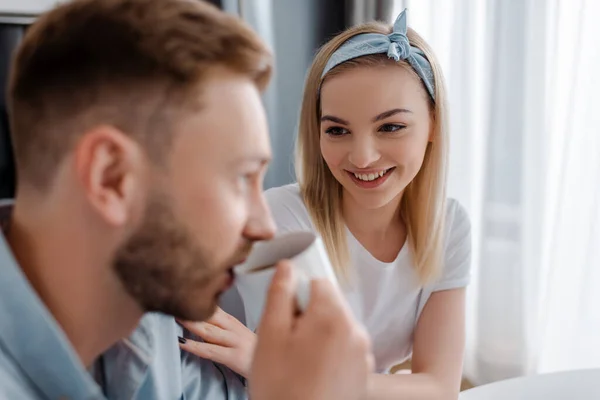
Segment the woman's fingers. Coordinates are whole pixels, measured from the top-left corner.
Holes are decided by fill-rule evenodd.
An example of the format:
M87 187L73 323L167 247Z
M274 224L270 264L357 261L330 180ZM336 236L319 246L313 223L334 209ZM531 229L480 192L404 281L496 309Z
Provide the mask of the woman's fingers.
M232 358L232 353L230 349L216 344L199 342L190 339L186 339L185 343L179 343L180 348L197 356L206 359L225 365L231 365L232 363L231 356Z
M234 331L242 329L247 329L245 325L243 324L233 316L222 310L218 306L215 312L209 319L204 322L218 327L225 330L230 330ZM198 323L187 321L177 320L179 323L187 328L188 325L192 324L191 326ZM188 328L190 331L192 330Z
M256 335L240 322L230 315L218 308L213 317L206 322L200 322L178 321L183 327L197 337L202 338L200 342L189 339L180 338L180 347L185 350L197 356L223 364L243 376L248 375L256 342Z
M190 339L179 338L179 345L182 350L204 359L210 360L217 363L222 364L244 377L248 377L252 360L251 353L238 348L226 347L216 344L195 341Z
M179 321L179 323L193 334L201 338L206 342L222 346L231 347L235 345L235 336L232 332L207 322L195 322Z
M237 329L241 327L245 328L245 326L238 320L234 317L223 310L218 306L215 313L206 321L223 329L232 330Z

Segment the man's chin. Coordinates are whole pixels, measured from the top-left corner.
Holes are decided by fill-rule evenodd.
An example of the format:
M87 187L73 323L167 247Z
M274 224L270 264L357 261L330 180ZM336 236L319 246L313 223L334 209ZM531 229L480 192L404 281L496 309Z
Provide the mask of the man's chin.
M204 321L210 318L215 312L217 308L218 304L216 300L207 305L203 307L184 307L183 307L176 311L178 312L168 313L178 319L190 321Z
M179 296L175 299L171 299L164 302L155 302L151 304L146 303L146 312L159 312L163 314L171 316L177 319L189 321L203 321L211 317L214 313L218 305L219 295L215 293L210 297L206 296L206 290L197 294L192 294L184 296Z
M145 305L144 309L147 311L159 312L179 319L193 321L202 321L211 317L214 313L220 301L221 296L227 292L233 285L233 273L228 271L226 274L222 274L219 279L215 279L209 285L203 284L189 285L192 282L180 283L174 287L170 287L169 290L161 290L145 291L145 293L152 293L151 296L139 296L140 304ZM156 295L163 292L163 296Z

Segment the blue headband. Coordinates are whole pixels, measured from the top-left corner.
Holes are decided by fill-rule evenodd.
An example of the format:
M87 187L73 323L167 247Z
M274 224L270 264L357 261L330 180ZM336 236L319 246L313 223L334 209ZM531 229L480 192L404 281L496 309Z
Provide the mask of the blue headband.
M322 78L332 69L340 64L355 58L368 55L387 53L388 57L394 59L395 61L406 60L420 77L431 97L435 102L435 91L434 78L431 66L424 53L419 49L410 45L409 41L406 35L407 31L406 8L397 18L393 26L393 32L388 35L373 33L359 34L349 39L332 54L323 71L321 77Z

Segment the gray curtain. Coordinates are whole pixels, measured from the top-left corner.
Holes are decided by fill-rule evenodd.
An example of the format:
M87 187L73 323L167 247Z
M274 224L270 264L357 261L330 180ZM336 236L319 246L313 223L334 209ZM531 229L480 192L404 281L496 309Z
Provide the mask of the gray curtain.
M393 0L346 0L347 14L347 23L351 26L365 22L374 20L385 21L389 21L392 15L395 1Z
M247 21L274 50L276 67L274 78L263 98L268 115L274 159L266 178L265 188L283 185L295 181L295 175L293 169L293 150L305 76L318 48L331 37L346 27L346 3L342 0L252 0L240 1L234 0L230 3L237 3L240 15ZM224 0L224 10L235 10L235 4L229 4Z

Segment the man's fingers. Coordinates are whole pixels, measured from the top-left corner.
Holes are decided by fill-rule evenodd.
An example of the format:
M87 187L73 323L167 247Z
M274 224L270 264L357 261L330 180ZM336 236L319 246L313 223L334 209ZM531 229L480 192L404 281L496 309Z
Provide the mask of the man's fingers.
M310 290L309 301L307 309L307 314L319 315L322 313L333 313L337 314L341 311L349 315L349 310L338 288L330 281L326 279L313 279L310 283Z
M370 351L367 356L367 364L369 373L373 373L375 370L375 360L374 356Z
M295 279L292 268L289 261L283 261L278 264L268 292L265 307L260 326L258 329L263 334L272 330L278 331L281 330L289 330L292 325L295 306Z

